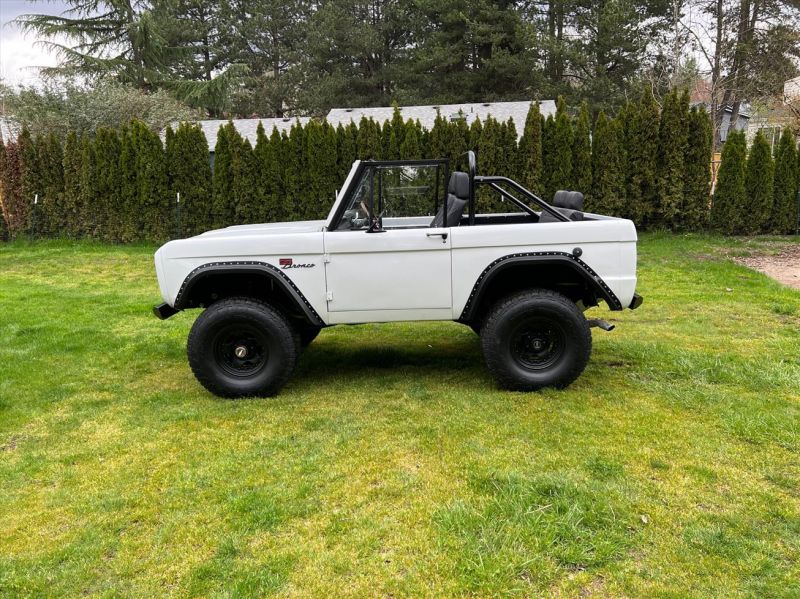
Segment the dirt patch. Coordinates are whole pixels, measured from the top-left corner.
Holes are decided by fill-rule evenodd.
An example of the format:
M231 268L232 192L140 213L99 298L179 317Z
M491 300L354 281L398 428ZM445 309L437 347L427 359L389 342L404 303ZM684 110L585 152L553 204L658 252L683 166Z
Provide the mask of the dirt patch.
M774 255L768 255L741 257L733 257L734 261L738 263L763 273L784 284L795 288L800 289L800 244L786 246Z

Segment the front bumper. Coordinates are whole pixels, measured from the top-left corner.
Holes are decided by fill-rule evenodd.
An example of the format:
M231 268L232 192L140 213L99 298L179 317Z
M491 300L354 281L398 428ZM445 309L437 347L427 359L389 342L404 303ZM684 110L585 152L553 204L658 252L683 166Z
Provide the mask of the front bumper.
M167 303L163 303L153 307L153 312L159 319L163 320L167 319L181 311L174 308Z
M634 293L633 298L629 306L629 309L634 310L641 306L643 302L643 298L640 294Z

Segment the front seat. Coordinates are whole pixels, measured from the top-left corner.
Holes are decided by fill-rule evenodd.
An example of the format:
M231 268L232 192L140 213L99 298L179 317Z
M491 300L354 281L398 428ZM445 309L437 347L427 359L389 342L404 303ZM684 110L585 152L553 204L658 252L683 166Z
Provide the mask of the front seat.
M469 199L469 174L458 171L454 171L451 175L448 185L447 208L447 224L450 226L458 226L465 207ZM445 206L444 202L429 227L444 227L444 210Z

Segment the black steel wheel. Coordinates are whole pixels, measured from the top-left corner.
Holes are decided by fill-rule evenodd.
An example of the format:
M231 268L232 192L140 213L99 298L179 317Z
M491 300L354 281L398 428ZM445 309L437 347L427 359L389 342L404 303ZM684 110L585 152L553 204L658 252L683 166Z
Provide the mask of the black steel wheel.
M513 390L529 391L547 387L563 388L573 382L583 372L591 353L591 332L583 314L569 298L551 290L525 290L502 299L493 306L483 323L481 330L481 344L487 367L501 387Z
M299 346L297 335L289 321L277 310L268 304L248 298L229 298L213 304L200 315L193 325L187 344L187 351L190 365L197 379L207 390L221 397L265 396L275 395L286 382L291 374L295 365Z

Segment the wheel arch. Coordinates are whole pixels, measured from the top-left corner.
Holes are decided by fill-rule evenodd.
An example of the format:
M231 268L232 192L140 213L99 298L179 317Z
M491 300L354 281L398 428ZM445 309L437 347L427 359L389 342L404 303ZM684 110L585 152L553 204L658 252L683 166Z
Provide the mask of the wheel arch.
M315 326L324 326L322 319L294 282L276 267L268 263L249 261L247 262L223 262L207 263L196 268L186 276L176 297L174 308L180 310L197 307L207 306L221 299L237 296L247 296L270 301L276 304L293 319L302 321Z
M611 310L621 310L623 305L611 289L593 269L580 259L580 253L552 252L536 252L511 254L498 258L485 268L474 284L466 304L458 320L462 322L477 322L493 302L505 295L527 288L535 287L559 291L577 303L581 302L587 307L595 305L601 299L605 301Z

